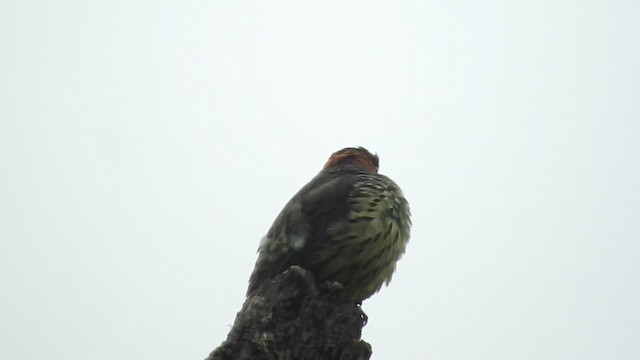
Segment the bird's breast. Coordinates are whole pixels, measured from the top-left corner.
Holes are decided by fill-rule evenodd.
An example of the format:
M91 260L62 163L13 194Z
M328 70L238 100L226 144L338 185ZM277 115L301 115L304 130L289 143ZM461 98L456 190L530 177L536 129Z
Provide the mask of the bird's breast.
M356 184L348 199L348 209L346 217L328 227L324 237L318 245L313 256L313 270L320 280L338 281L345 286L345 290L352 299L361 300L368 297L380 289L383 283L389 282L395 269L396 263L404 252L409 236L410 219L408 205L400 190L390 179L379 175L375 177L366 177L360 182Z

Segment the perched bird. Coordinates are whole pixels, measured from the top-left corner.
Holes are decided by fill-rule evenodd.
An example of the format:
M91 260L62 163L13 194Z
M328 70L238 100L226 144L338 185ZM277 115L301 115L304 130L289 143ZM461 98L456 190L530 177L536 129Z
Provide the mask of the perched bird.
M383 283L389 284L396 267L397 260L402 256L409 238L411 225L409 206L400 189L391 179L378 173L379 158L362 147L342 149L332 154L321 171L286 204L261 242L257 261L249 282L247 295L251 295L263 283L273 278L293 265L297 265L313 273L318 281L336 281L342 284L347 300L359 303L379 290Z

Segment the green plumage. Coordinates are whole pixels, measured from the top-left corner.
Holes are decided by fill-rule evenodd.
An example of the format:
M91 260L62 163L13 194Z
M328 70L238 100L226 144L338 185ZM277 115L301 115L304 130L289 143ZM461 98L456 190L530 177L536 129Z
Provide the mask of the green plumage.
M383 283L390 283L397 261L405 251L411 226L409 206L398 186L390 178L377 173L377 157L362 148L347 148L333 154L325 168L290 200L276 219L260 246L258 259L250 280L248 294L252 293L264 282L274 277L292 265L298 265L314 273L318 281L336 281L344 285L346 298L351 301L360 302L379 290Z

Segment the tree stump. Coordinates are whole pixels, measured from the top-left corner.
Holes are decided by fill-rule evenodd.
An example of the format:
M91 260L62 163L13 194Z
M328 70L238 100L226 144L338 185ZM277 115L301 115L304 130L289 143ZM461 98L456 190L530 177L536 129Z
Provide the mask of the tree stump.
M233 326L226 340L208 356L207 360L242 360L246 359L263 360L334 360L365 360L370 358L371 348L369 344L360 339L362 327L366 324L366 316L358 304L342 301L342 286L338 283L327 282L318 286L312 273L295 265L272 280L265 283L253 294L247 298L241 310L237 315Z

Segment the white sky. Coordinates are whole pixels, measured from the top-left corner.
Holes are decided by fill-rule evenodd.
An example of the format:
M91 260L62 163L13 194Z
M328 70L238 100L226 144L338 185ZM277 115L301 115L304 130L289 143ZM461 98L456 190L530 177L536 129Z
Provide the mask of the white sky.
M0 359L202 359L224 339L242 302L258 243L285 202L315 174L332 152L346 146L364 146L381 155L381 171L402 186L414 213L412 238L392 284L363 305L370 319L362 337L373 344L373 359L426 359L618 359L640 359L640 144L640 2L634 1L144 1L102 2L5 0L0 3L0 220Z

